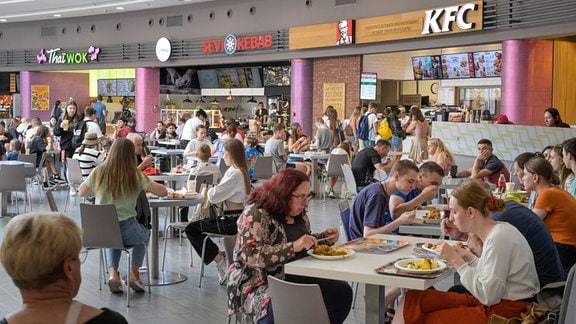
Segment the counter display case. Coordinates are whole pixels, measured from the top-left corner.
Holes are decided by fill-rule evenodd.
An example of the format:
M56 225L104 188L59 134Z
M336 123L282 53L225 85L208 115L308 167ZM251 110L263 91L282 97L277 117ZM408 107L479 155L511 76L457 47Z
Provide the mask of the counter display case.
M177 126L179 122L182 118L183 119L187 120L195 116L196 109L161 109L161 120L165 120L167 117L171 117ZM215 128L219 128L223 127L222 122L222 116L220 110L204 110L208 116L208 120L210 123L211 127Z

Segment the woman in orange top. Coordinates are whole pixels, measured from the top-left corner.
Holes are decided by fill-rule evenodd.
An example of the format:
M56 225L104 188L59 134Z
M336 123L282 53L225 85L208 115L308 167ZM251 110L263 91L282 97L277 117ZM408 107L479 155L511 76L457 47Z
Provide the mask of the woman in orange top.
M522 181L527 191L536 191L538 194L533 210L545 223L550 231L561 259L565 271L568 273L570 269L576 262L576 217L574 217L573 212L576 208L576 201L571 194L557 186L560 182L558 177L550 163L542 157L537 156L527 161L524 165L524 175Z

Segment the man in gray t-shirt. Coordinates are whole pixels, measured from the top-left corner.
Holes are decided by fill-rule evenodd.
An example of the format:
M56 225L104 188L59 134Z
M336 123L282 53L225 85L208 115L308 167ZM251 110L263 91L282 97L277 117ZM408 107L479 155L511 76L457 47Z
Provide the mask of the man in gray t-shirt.
M318 146L318 152L323 152L330 153L334 140L332 131L326 127L324 121L321 117L316 119L315 123L317 130L315 138L315 142L314 144Z
M273 166L273 172L276 173L286 167L287 156L285 150L284 145L284 141L286 137L286 133L282 124L275 124L273 132L273 137L267 140L265 145L265 149L264 156L272 156L274 161Z

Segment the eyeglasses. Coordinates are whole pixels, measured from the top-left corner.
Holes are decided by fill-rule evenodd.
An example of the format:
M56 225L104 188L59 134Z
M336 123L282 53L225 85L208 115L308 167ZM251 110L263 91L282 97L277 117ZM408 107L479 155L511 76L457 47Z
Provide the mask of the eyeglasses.
M296 195L292 194L292 196L299 199L302 203L306 203L309 202L314 195L315 194L309 193L308 194Z
M86 261L87 257L89 251L87 250L84 250L80 251L79 255L79 259L82 265L85 261Z

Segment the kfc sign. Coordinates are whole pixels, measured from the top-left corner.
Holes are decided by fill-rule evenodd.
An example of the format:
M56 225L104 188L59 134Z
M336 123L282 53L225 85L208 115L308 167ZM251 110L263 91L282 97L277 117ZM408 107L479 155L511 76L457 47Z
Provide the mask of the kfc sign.
M272 35L268 34L264 35L238 37L232 34L228 34L224 39L220 39L202 40L202 53L208 53L208 54L225 52L226 54L231 55L239 51L248 51L268 48L272 47L273 42Z
M454 6L438 9L434 9L425 11L425 16L424 25L421 34L425 35L433 33L440 33L453 31L452 25L455 21L457 25L461 30L473 29L474 23L467 22L467 15L472 12L478 9L477 5L473 3L469 3L461 6Z

